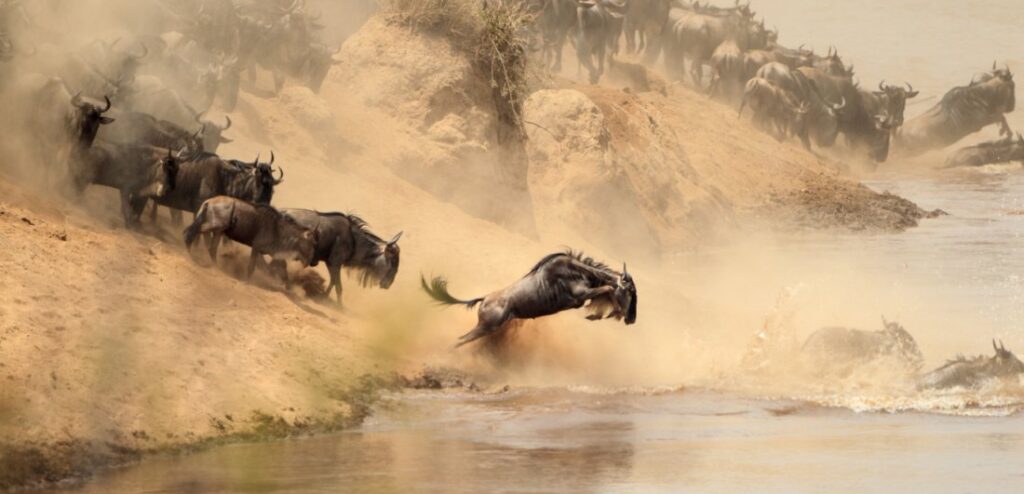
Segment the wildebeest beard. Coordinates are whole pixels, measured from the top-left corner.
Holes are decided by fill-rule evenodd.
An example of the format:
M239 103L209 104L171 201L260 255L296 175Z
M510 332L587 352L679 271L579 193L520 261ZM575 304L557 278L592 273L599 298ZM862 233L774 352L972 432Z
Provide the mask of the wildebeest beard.
M356 250L353 263L344 267L354 274L361 286L368 287L376 284L385 289L389 288L393 282L398 269L399 261L397 254L393 259L389 259L388 252L389 247L386 242L364 231L362 235L356 240Z

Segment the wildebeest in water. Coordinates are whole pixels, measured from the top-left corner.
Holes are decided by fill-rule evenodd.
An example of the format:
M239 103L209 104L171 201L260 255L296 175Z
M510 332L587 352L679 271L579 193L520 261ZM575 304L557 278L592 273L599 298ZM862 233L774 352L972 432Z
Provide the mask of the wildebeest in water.
M400 250L398 242L402 235L401 231L390 240L384 240L371 232L365 221L354 215L334 212L326 213L304 209L282 209L281 212L301 225L316 232L318 241L311 265L315 267L321 260L327 264L330 277L327 294L333 287L336 291L337 303L341 303L342 290L340 272L342 267L356 271L361 284L366 286L376 282L381 289L389 289L396 276L400 259Z
M459 338L456 348L506 329L508 323L516 319L532 319L555 314L567 310L580 308L589 302L591 313L587 318L593 320L608 318L623 319L627 325L635 323L637 315L637 293L635 284L624 265L621 274L605 265L581 254L569 251L549 255L540 260L526 275L514 284L485 296L468 300L457 299L448 292L446 278L434 277L429 284L425 278L421 279L422 287L431 298L444 305L463 305L469 308L479 305L477 326Z
M970 166L981 166L989 164L1005 163L1012 161L1020 161L1024 164L1024 138L1019 132L1014 136L1008 136L1002 139L982 143L972 146L961 148L947 158L945 167Z
M1019 380L1019 376L1024 375L1024 363L1011 352L1006 349L1001 341L998 345L994 339L992 345L996 355L990 357L978 356L971 358L966 358L962 355L923 376L918 383L919 388L932 389L942 389L956 387L965 387L970 388L977 387L989 380L998 379L1005 381L1015 382Z
M840 327L828 327L817 330L808 337L801 349L801 357L810 364L815 371L842 375L851 372L855 367L877 359L893 359L903 365L906 370L916 372L923 363L923 357L913 336L902 325L883 319L883 329L879 331L869 331Z

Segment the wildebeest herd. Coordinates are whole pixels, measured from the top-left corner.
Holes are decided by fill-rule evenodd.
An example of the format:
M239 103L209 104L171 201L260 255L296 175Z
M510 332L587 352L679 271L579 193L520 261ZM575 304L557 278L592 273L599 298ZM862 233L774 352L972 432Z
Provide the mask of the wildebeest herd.
M935 107L906 122L904 116L907 101L919 95L910 83L895 85L882 81L875 87L861 87L852 65L847 65L834 47L823 56L803 47L789 48L778 43L779 31L768 28L747 3L736 0L732 7L717 7L706 2L683 0L520 0L537 15L534 32L546 63L555 70L561 69L563 47L568 41L574 45L580 69L586 69L589 82L596 83L604 76L606 64L622 50L643 55L644 62L651 66L661 60L668 76L704 90L715 97L737 104L741 113L749 107L755 125L779 139L796 136L807 149L833 147L839 138L853 154L876 163L886 161L891 151L904 157L946 147L992 123L1000 123L1003 135L1011 135L1004 114L1013 111L1015 104L1013 75L1008 68L993 64L991 71L974 77L968 85L950 90Z
M375 281L385 288L392 284L399 265L398 235L386 242L371 232L364 221L353 215L272 208L273 191L283 183L284 172L270 152L269 161L229 159L218 154L219 145L232 142L225 134L233 125L230 115L214 120L206 116L216 106L228 113L236 108L243 70L253 79L250 90L256 91L257 66L271 73L276 93L289 77L317 92L333 61L320 36L319 15L308 12L303 0L260 0L238 3L228 0L154 0L164 31L158 35L142 33L95 40L70 50L39 40L55 36L35 23L18 0L4 0L0 5L0 87L5 101L14 105L12 130L19 153L40 166L46 186L59 185L76 197L93 185L118 190L125 227L139 227L145 207L152 206L150 220L156 223L158 206L168 208L177 223L182 211L196 214L184 235L189 247L203 234L214 262L223 237L252 247L249 276L267 255L273 259L268 268L279 272L287 286L289 282L284 262L294 260L310 265L326 262L337 299L341 303L340 267L358 270L364 285Z
M319 16L308 12L303 0L157 0L163 33L122 36L85 43L69 53L45 42L17 0L0 0L0 92L17 107L10 113L22 151L46 171L48 183L63 183L75 196L93 185L118 191L125 227L138 228L149 206L155 224L159 207L167 208L176 223L184 211L195 215L182 234L189 249L203 237L213 262L224 238L250 246L249 277L258 266L279 274L288 287L288 261L311 267L325 262L337 302L342 302L341 269L353 271L362 284L391 288L400 265L399 233L386 241L355 215L306 209L277 209L270 204L285 175L272 151L267 161L223 158L218 152L233 124L231 117L210 118L215 107L229 113L238 106L243 72L249 73L249 91L256 91L258 67L272 74L274 94L290 79L318 92L333 62L333 52L321 41ZM928 113L904 123L906 101L918 95L911 85L878 84L878 90L862 90L834 48L824 56L777 45L778 33L756 20L749 4L724 8L675 0L520 0L537 14L532 27L541 41L544 61L558 69L564 43L571 40L591 82L600 82L607 59L623 51L643 51L651 64L661 56L672 77L690 76L690 83L752 110L755 124L781 137L797 136L805 146L831 147L842 134L850 147L865 150L876 162L886 159L893 133L909 153L945 146L993 122L1010 134L1003 114L1014 109L1014 89L1011 71L995 66L965 87L953 89ZM616 319L632 325L637 319L637 286L624 264L621 271L569 250L544 257L520 281L486 296L463 301L449 294L445 278L422 279L422 288L435 302L478 308L478 325L460 338L457 347L499 333L513 320L537 318L572 309L587 308L589 320ZM827 348L837 342L861 355L895 351L920 359L913 337L887 323L885 332L876 335L835 329L812 336L807 348ZM924 382L972 384L972 376L1006 376L1024 372L1024 365L999 344L994 359L957 359L926 377ZM964 154L1016 153L1020 137ZM704 84L705 65L711 68L711 80Z

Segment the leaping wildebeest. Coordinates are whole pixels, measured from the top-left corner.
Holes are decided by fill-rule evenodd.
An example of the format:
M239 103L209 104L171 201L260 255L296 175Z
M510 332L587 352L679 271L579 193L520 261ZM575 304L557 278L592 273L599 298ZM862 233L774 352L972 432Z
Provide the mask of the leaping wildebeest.
M474 341L501 332L511 320L539 318L567 310L580 308L589 302L590 314L586 318L593 320L607 318L624 319L625 324L633 324L637 317L637 292L635 284L624 264L622 273L613 270L604 264L578 253L569 251L547 255L542 259L522 278L514 284L485 296L468 300L457 299L448 292L446 278L434 277L429 284L425 278L421 278L422 287L431 298L444 305L463 305L469 308L479 305L477 326L459 338L456 348Z
M328 295L333 286L336 292L337 302L341 304L342 290L340 272L342 267L357 272L360 283L365 287L376 282L381 289L389 289L396 276L400 259L400 250L398 242L402 235L401 231L390 240L384 240L369 230L367 223L355 215L334 212L328 213L305 209L282 209L281 212L299 224L317 233L317 245L311 265L315 267L321 260L327 264L331 281L326 290Z
M896 152L902 156L915 156L931 150L944 148L971 134L979 131L990 124L1001 124L1000 134L1005 136L1013 134L1004 115L1015 110L1015 86L1012 73L1007 66L999 70L994 63L992 71L977 77L967 86L953 88L943 96L940 102L923 114L906 121L896 137Z

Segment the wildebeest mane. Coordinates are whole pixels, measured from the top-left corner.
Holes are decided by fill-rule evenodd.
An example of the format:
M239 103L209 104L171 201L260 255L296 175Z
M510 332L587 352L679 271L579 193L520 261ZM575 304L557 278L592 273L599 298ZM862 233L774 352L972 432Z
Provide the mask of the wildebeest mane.
M582 251L575 251L571 249L567 249L566 251L549 254L536 263L527 274L527 276L536 272L548 263L560 257L567 256L588 266L602 271L613 272L613 270L603 263L585 255Z

